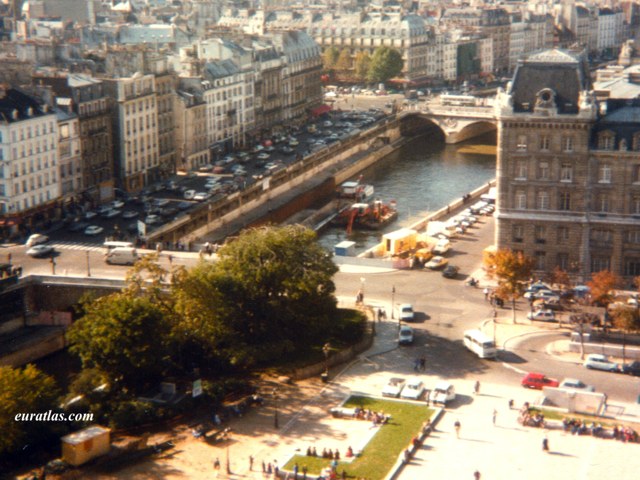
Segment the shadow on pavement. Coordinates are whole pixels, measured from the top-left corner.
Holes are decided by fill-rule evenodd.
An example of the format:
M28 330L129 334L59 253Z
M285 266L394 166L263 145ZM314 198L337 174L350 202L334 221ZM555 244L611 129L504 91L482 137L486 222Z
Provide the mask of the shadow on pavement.
M500 351L498 355L498 359L504 363L519 364L527 363L527 361L523 358L512 351Z

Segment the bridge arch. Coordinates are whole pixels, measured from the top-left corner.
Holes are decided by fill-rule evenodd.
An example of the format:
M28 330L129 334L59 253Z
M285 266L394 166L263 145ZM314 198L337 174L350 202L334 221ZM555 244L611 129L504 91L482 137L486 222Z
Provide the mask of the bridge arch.
M485 133L497 131L497 122L494 120L476 120L472 121L462 121L456 128L449 131L445 131L446 139L446 143L451 144L457 143L485 134Z
M421 115L406 115L401 118L400 132L402 136L432 135L435 141L440 141L444 143L446 139L446 132L436 119L428 118Z

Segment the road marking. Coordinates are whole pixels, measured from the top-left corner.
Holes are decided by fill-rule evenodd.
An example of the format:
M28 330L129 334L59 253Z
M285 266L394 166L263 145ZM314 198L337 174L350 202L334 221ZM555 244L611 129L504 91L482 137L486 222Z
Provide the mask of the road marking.
M55 248L66 250L76 250L93 251L104 252L105 248L104 247L89 243L54 243L51 245Z

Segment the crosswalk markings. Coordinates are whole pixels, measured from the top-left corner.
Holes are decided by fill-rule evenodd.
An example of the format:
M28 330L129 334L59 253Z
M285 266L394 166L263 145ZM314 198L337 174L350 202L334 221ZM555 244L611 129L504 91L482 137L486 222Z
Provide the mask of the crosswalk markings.
M55 243L51 244L54 248L58 249L67 250L72 250L91 251L104 253L106 250L104 246L98 245L94 243L84 242L71 242L67 243Z

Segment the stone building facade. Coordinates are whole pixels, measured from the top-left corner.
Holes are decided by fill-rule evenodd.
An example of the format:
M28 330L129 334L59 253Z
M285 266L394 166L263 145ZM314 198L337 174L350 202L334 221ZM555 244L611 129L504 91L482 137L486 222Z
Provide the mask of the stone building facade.
M583 58L562 51L550 50L533 56L519 64L507 91L498 95L499 121L497 184L498 196L496 246L522 252L535 260L535 270L540 274L551 271L558 266L580 281L588 280L593 272L611 270L629 281L640 273L640 103L617 100L598 105L589 82L589 73Z

